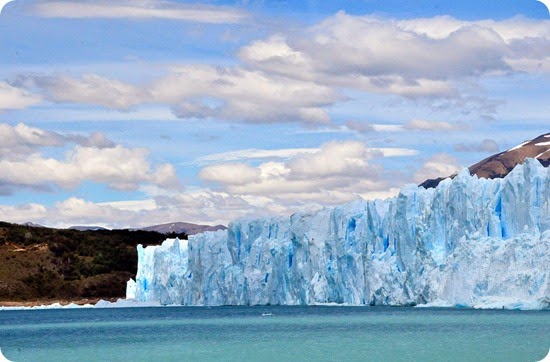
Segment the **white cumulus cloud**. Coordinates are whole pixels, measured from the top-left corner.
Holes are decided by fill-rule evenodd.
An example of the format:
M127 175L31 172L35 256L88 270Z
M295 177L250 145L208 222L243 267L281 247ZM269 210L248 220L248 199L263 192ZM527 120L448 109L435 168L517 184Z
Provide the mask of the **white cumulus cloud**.
M396 190L389 191L394 185L381 165L371 161L384 157L385 153L389 156L400 155L412 155L411 150L370 149L364 143L355 141L337 141L324 144L315 151L297 153L282 161L265 161L256 166L252 166L246 163L226 163L214 164L203 167L199 175L203 180L211 182L223 192L243 197L266 198L287 208L299 205L303 206L308 204L317 206L341 203L357 199L392 195ZM243 175L242 179L237 175Z
M415 182L420 183L428 179L450 176L460 171L463 167L459 163L457 159L450 155L444 153L440 153L433 156L423 164L421 168L415 173L413 178Z
M63 75L54 75L50 76L33 74L34 75L22 75L17 78L15 84L40 91L48 100L59 103L63 102L74 103L99 105L110 108L125 110L151 100L147 93L147 89L134 85L128 84L118 80L105 78L94 74L86 74L79 78L74 78Z
M460 21L447 16L424 19L401 20L380 18L372 16L354 16L341 12L300 33L281 33L254 42L240 50L239 57L249 67L298 79L312 81L332 87L342 87L369 92L398 95L411 99L435 102L434 106L441 106L440 100L449 100L443 106L469 110L485 115L494 113L496 104L469 84L480 78L522 72L539 72L549 71L550 47L549 21L517 18L501 21Z
M76 78L60 75L39 75L35 74L21 75L15 80L17 85L41 92L50 102L99 105L104 107L121 110L125 110L145 104L157 104L169 106L179 118L210 118L259 123L292 122L317 123L328 123L330 119L325 107L330 105L340 98L334 89L314 83L237 67L217 67L206 65L187 65L170 68L165 76L147 84L136 85L91 74Z
M154 168L148 160L149 151L142 148L128 148L115 144L97 132L89 137L70 135L64 135L20 124L16 126L1 124L0 129L0 183L0 192L9 193L21 188L48 189L52 187L73 188L86 181L104 183L112 188L120 190L134 190L144 183L149 183L168 188L178 188L179 184L174 167L169 164L162 164ZM61 157L46 156L41 152L44 147L62 147L74 142L78 143Z
M19 109L23 109L40 103L42 102L42 98L40 95L29 92L21 88L15 87L5 82L0 81L0 111Z

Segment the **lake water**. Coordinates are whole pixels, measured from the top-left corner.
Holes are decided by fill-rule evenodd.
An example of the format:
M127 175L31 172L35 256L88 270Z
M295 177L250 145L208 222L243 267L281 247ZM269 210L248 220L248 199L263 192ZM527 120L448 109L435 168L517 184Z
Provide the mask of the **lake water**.
M550 311L526 311L369 307L274 307L185 307L0 311L0 347L4 355L12 361L276 361L538 361L546 355L550 346Z

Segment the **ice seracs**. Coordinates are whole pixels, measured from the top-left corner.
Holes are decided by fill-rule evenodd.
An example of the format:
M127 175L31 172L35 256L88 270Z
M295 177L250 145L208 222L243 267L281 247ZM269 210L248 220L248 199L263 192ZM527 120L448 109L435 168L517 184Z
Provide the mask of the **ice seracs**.
M138 247L138 271L135 285L130 282L128 296L142 302L158 302L164 305L251 305L282 304L417 305L421 304L496 308L541 309L550 307L550 179L549 170L533 159L529 159L502 179L479 179L465 170L452 180L446 179L434 190L411 185L404 188L397 197L384 200L355 202L339 207L281 217L234 221L226 231L209 232L192 236L188 240L169 239L160 246Z

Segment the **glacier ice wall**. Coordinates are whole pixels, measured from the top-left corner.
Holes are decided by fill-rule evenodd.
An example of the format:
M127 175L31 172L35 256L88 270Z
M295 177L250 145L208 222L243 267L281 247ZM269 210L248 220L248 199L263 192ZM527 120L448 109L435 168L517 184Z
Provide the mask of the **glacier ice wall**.
M200 305L280 305L332 303L358 305L409 305L430 303L434 305L493 306L547 308L550 304L550 168L545 168L533 160L527 160L503 179L490 180L473 177L465 170L452 180L445 180L435 189L424 189L412 185L404 188L397 197L381 201L360 201L311 213L297 213L288 218L279 217L231 222L227 231L209 232L192 236L188 240L169 239L160 246L138 247L138 270L135 286L131 284L129 295L140 301L157 301L163 304Z

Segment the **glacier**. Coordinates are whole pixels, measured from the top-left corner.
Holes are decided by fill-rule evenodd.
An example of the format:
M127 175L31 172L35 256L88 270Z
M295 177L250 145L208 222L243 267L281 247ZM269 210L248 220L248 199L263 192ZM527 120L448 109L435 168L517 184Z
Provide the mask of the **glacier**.
M303 305L318 304L411 306L415 305L529 309L550 309L550 168L545 168L537 160L527 159L524 164L518 166L503 179L480 179L464 170L453 179L444 180L433 190L411 185L404 187L398 196L384 200L357 201L338 207L280 217L233 221L225 231L207 232L191 236L188 240L168 239L160 246L138 247L138 268L136 280L128 282L128 297L141 302L157 302L163 305Z

